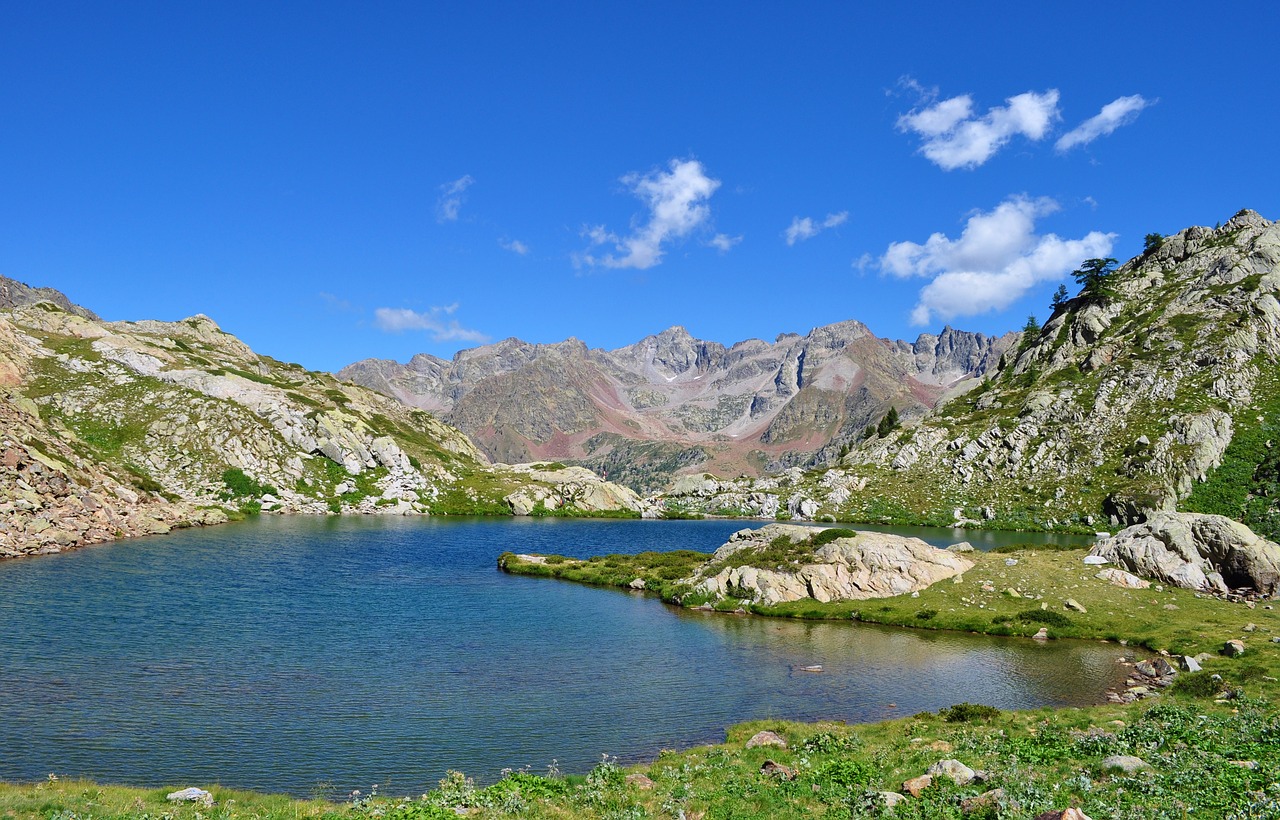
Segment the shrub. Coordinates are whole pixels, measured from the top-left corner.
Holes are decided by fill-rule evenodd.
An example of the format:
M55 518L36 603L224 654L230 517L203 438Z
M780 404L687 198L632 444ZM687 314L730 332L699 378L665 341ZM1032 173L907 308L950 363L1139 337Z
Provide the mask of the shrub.
M804 740L800 745L800 750L810 754L831 754L852 751L861 745L860 739L853 735L838 735L829 731L821 731Z
M868 765L859 761L845 758L828 761L814 772L813 778L816 783L830 785L840 789L848 790L868 784L872 780L873 773Z
M986 705L964 702L943 709L938 712L945 722L954 723L968 723L989 720L1002 714L998 708Z
M226 499L241 497L247 497L256 498L268 493L274 495L278 492L274 487L260 483L250 477L241 468L229 468L223 472L221 478L227 490L221 495Z
M856 538L857 532L853 530L841 528L831 528L820 531L809 539L809 543L814 547L825 545L841 538Z
M1214 697L1224 688L1221 680L1215 680L1210 672L1200 671L1198 672L1179 675L1174 681L1171 687L1171 691L1193 697Z

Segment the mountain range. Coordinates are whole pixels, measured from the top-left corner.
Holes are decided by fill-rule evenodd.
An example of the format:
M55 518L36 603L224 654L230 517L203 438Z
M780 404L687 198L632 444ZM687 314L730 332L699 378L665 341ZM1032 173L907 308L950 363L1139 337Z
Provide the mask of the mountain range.
M704 470L733 475L759 475L792 465L831 462L892 408L905 418L921 417L941 399L962 392L991 370L1019 337L1016 333L993 337L947 328L939 335L923 334L913 343L880 339L858 320L815 328L805 335L783 334L771 343L753 338L728 346L695 338L678 325L616 350L591 349L576 338L553 344L532 344L513 338L458 353L449 361L422 353L406 363L370 358L345 367L338 376L435 414L465 432L488 456L501 461L555 460L580 463L644 492L662 489L676 473Z
M708 474L683 478L664 503L685 513L733 511L739 514L944 525L975 524L1012 529L1113 526L1141 521L1152 512L1179 509L1223 514L1242 521L1274 539L1280 531L1280 285L1280 225L1246 209L1216 228L1192 227L1167 237L1152 236L1145 251L1059 304L1044 326L1020 340L980 385L888 435L875 435L851 450L833 468L807 472L796 470L756 480L722 478Z
M451 362L420 355L406 365L371 360L342 371L406 400L257 353L202 315L175 322L106 322L56 291L0 280L0 557L45 552L264 511L296 513L713 515L1078 531L1142 521L1154 512L1178 509L1228 515L1275 539L1280 529L1280 225L1243 210L1224 224L1150 237L1143 253L1117 267L1106 262L1073 298L1059 299L1044 326L996 338L950 330L909 343L879 340L857 321L725 348L674 328L615 351L591 350L577 340L542 346L511 340L459 353ZM597 459L612 477L640 485L674 480L650 500L560 458ZM497 457L534 464L493 463L469 437L434 414L470 430Z

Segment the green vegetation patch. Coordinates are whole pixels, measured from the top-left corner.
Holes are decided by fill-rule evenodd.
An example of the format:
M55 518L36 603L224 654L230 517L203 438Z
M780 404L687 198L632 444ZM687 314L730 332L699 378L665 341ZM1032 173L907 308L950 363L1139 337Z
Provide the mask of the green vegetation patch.
M0 816L24 820L39 818L115 820L142 817L289 820L312 818L359 820L442 820L463 815L481 820L516 818L543 820L694 817L754 820L911 818L922 820L1001 817L1028 820L1047 811L1076 805L1090 817L1153 820L1182 817L1273 818L1280 803L1280 720L1267 703L1244 696L1223 705L1173 694L1162 704L1004 712L968 703L887 722L856 726L765 720L730 727L724 743L662 753L627 769L608 757L583 774L508 772L498 782L482 787L461 772L451 771L428 793L404 796L375 789L342 803L239 792L211 786L215 807L167 804L164 789L140 789L55 779L35 784L0 784ZM887 814L878 793L904 791L902 784L947 757L988 773L985 780L960 786L943 777ZM1112 755L1138 756L1147 767L1132 774L1103 768L1103 760ZM760 731L776 732L789 746L746 748L747 740Z
M1280 439L1280 374L1276 373L1274 363L1263 360L1254 363L1260 374L1255 388L1256 404L1235 414L1233 435L1220 465L1209 474L1206 481L1197 485L1182 506L1187 511L1224 515L1243 522L1268 539L1280 541L1280 447L1276 446Z
M687 590L674 582L691 576L695 569L711 558L709 554L688 550L675 550L664 552L651 551L630 555L618 554L594 557L585 560L568 558L559 555L535 556L533 560L526 560L511 552L504 553L498 560L499 568L512 574L554 578L600 586L627 588L638 578L644 581L644 589L670 602Z
M224 500L229 500L237 498L256 498L267 494L276 495L278 491L275 487L260 483L249 476L241 468L228 468L222 473L221 478L226 490L219 496Z
M857 532L849 529L831 528L819 531L815 529L813 535L795 542L787 535L779 535L763 546L747 546L704 568L703 575L708 576L714 575L727 568L750 566L782 572L795 572L805 565L815 563L815 551L820 547L841 538L857 538Z

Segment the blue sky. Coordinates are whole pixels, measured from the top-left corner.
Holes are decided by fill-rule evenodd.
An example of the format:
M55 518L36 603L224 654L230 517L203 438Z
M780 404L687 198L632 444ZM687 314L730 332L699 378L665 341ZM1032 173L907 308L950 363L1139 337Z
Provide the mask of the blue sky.
M509 335L544 343L575 336L594 346L615 348L676 323L724 344L858 318L880 336L910 339L948 324L995 334L1021 326L1029 312L1045 318L1050 295L1082 257L1138 253L1144 234L1224 221L1243 206L1280 219L1279 113L1273 56L1280 9L1266 4L1218 9L1191 3L870 4L510 3L30 3L0 0L0 274L58 288L110 319L177 319L203 311L261 352L323 370L372 356L404 360L418 351L442 355Z

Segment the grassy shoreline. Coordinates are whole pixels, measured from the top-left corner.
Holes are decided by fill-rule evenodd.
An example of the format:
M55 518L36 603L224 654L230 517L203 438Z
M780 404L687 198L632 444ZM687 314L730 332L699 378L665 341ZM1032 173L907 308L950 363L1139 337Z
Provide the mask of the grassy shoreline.
M1241 639L1260 649L1234 665L1252 668L1264 658L1266 669L1254 675L1280 677L1280 646L1265 639L1280 634L1280 615L1268 600L1251 607L1181 589L1156 585L1140 590L1120 588L1096 577L1099 568L1083 564L1087 549L1028 548L966 553L976 566L957 578L940 582L912 596L823 603L809 599L769 607L731 599L708 603L690 595L677 583L711 556L690 551L600 556L580 560L553 555L524 557L506 552L497 561L505 573L627 589L640 579L644 591L672 604L710 606L715 609L767 616L824 620L849 620L918 629L942 629L993 635L1032 637L1043 626L1050 637L1118 641L1176 655L1217 654L1226 640ZM1069 598L1084 612L1066 605ZM1257 629L1244 632L1251 622Z

